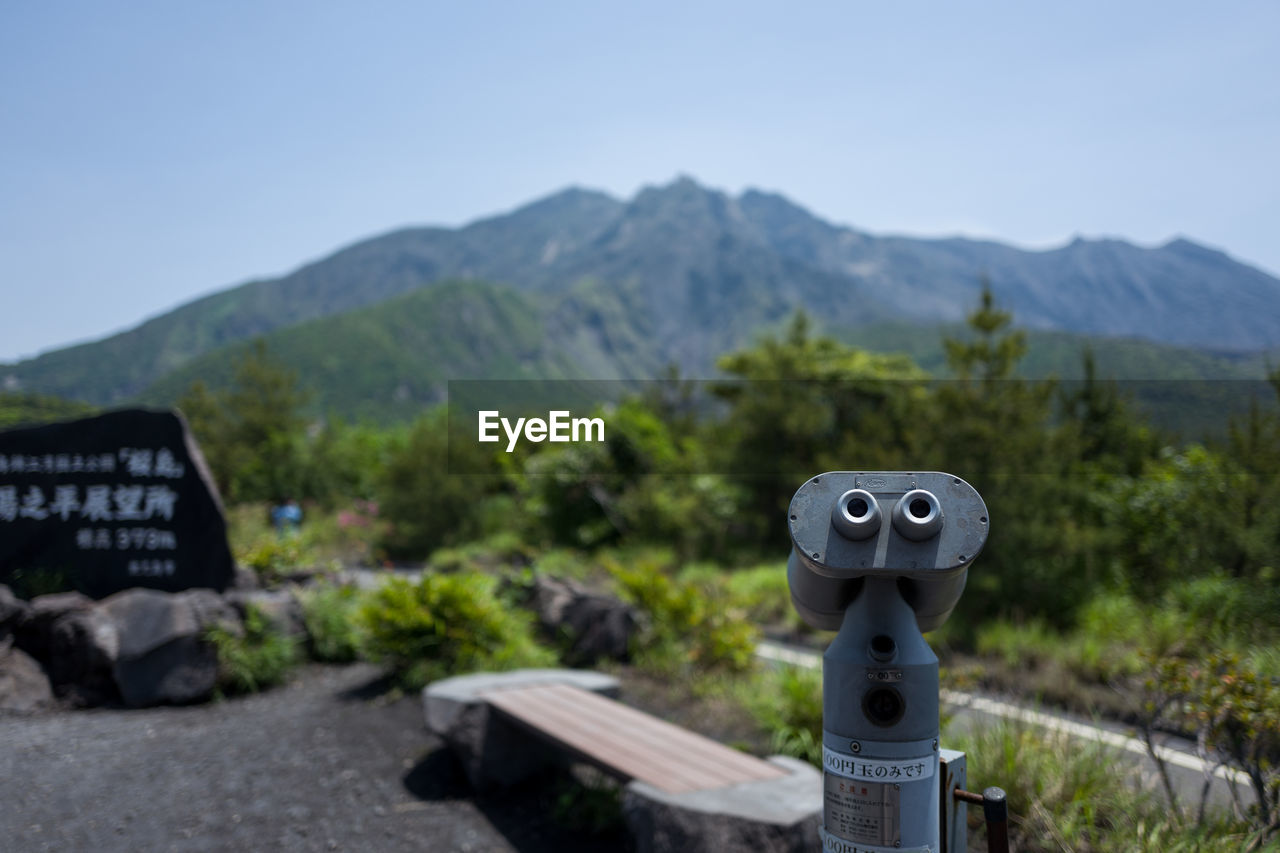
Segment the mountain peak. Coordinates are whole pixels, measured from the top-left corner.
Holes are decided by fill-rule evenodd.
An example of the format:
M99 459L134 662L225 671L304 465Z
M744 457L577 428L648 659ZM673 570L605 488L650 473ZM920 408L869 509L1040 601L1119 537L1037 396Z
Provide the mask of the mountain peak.
M1205 259L1228 259L1228 255L1224 252L1193 241L1183 236L1179 235L1171 239L1159 248L1163 250L1173 252L1185 257L1193 257Z
M518 207L510 216L532 216L539 217L549 215L553 216L583 212L598 213L606 211L615 212L623 208L623 202L601 191L572 185L561 190Z
M703 239L728 233L747 239L758 239L744 217L736 201L723 191L705 187L687 175L682 175L666 185L643 187L627 206L621 218L620 228L629 235L655 228L664 235L663 239L672 239L682 235Z

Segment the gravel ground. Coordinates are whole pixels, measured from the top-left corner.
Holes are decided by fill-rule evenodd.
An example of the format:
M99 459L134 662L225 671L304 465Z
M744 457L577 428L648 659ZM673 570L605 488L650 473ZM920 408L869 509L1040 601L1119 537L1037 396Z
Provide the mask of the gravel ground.
M344 667L308 666L287 686L253 696L198 706L132 710L61 711L34 717L0 717L0 851L113 850L246 851L269 850L559 851L618 849L621 838L578 836L550 820L555 787L543 781L492 799L474 796L449 752L425 730L417 695L390 700L380 689L378 669L361 664Z

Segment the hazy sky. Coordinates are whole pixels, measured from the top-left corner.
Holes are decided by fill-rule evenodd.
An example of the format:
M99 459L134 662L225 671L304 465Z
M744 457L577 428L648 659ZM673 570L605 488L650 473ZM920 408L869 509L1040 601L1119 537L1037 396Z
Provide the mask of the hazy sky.
M107 334L209 292L254 278L281 274L356 240L407 224L455 225L506 210L574 183L624 196L682 173L732 193L750 186L778 191L827 219L875 232L993 236L1032 248L1060 244L1075 235L1116 235L1147 245L1185 234L1277 274L1280 268L1280 3L747 3L287 3L47 2L0 4L0 361Z

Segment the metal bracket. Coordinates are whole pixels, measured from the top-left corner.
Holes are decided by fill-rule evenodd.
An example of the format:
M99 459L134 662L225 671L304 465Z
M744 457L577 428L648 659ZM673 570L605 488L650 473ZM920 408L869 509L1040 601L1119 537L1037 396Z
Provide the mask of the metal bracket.
M940 768L939 772L941 825L940 844L941 853L967 853L967 826L965 805L957 800L953 792L965 789L967 778L967 764L965 752L945 749L940 749Z

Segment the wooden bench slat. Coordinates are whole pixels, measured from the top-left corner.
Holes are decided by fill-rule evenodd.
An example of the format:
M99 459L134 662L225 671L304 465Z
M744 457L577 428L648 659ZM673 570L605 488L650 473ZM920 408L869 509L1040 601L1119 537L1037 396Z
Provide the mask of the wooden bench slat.
M574 749L626 779L662 780L665 787L691 790L724 784L721 777L707 775L704 768L672 764L671 758L636 736L619 739L619 727L597 717L584 716L556 704L548 705L543 697L522 694L519 705L506 709L527 722L538 733Z
M493 690L483 697L504 715L624 778L644 781L672 794L739 783L786 776L780 768L617 702L570 685L546 684Z
M599 712L634 725L641 731L652 729L661 732L665 742L671 744L671 749L679 754L689 751L702 755L721 764L736 768L751 778L771 778L787 775L775 766L752 756L626 705L587 691L578 691L581 696L579 701L588 706L594 703Z
M697 756L733 771L728 778L738 781L742 779L765 778L784 775L779 769L754 757L620 703L585 691L567 694L585 711L596 714L611 721L615 729L636 732L635 737L654 744L655 748L671 755L675 759Z
M742 767L736 760L740 753L714 742L645 715L635 723L622 718L624 706L606 699L599 705L589 701L598 697L576 695L577 705L563 705L564 725L571 726L589 724L594 731L587 744L604 758L615 755L621 759L617 763L635 768L634 778L670 778L676 771L689 790L718 787L755 778L753 763Z
M635 739L620 741L618 727L598 718L581 716L571 709L555 704L548 705L544 696L528 695L501 698L490 695L490 703L521 721L538 733L591 758L596 763L627 779L635 778L658 782L660 786L673 792L713 787L726 783L718 777L708 776L703 768L672 764L670 757Z

